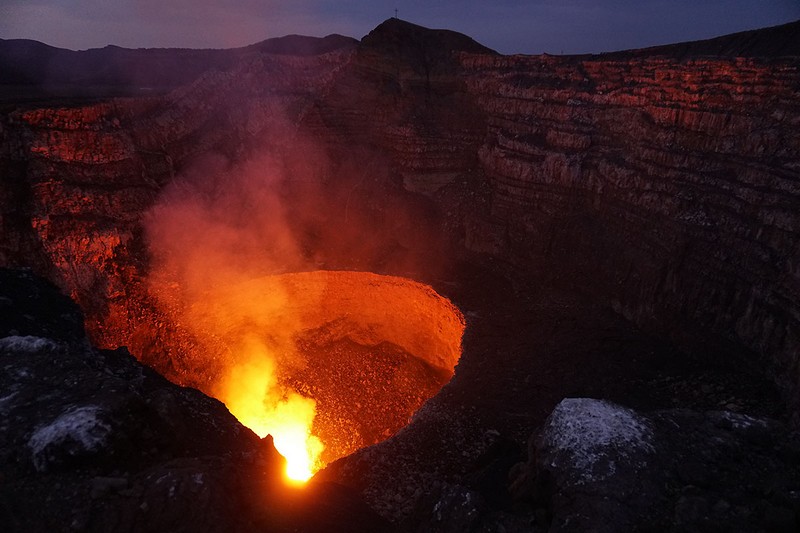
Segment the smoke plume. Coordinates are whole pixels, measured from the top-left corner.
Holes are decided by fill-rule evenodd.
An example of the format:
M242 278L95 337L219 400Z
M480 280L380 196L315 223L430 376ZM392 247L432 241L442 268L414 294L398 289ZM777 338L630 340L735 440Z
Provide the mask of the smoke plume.
M281 196L287 181L284 164L273 155L261 154L241 163L234 163L219 155L207 155L198 160L165 189L159 201L146 215L144 225L151 256L151 270L148 287L162 313L181 326L194 340L196 347L184 356L192 360L183 363L183 370L210 376L206 392L222 399L239 419L262 437L269 433L274 436L276 447L289 459L290 477L307 478L314 470L323 445L310 433L316 409L314 400L301 395L282 384L287 371L304 363L296 352L291 336L298 320L285 309L285 297L279 287L272 286L270 292L253 294L242 288L244 282L269 274L304 269L308 266L287 217ZM290 457L299 450L306 450L304 458ZM301 182L314 176L293 176ZM204 381L190 374L189 381Z

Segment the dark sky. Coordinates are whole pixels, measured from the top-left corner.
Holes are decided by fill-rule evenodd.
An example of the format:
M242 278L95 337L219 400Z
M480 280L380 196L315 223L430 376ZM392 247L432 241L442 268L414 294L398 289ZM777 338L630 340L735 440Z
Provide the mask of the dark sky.
M502 53L577 53L606 51L706 38L733 32L779 24L800 19L800 0L451 0L438 1L410 0L300 0L290 1L268 0L0 0L0 38L27 38L70 49L84 49L112 44L128 47L164 47L223 48L247 45L272 37L293 34L321 36L337 33L360 38L399 9L399 18L425 26L459 31Z

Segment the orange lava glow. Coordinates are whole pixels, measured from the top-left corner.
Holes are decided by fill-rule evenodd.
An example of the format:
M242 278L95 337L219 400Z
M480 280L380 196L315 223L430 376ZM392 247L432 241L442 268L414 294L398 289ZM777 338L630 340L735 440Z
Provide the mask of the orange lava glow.
M165 188L143 220L150 260L146 287L154 309L125 342L140 359L177 383L194 387L224 402L234 416L260 436L272 435L276 449L287 458L289 479L307 479L329 462L386 439L406 425L413 414L449 380L459 359L464 320L457 308L430 287L407 279L364 272L336 271L309 271L330 248L341 254L371 257L383 246L369 219L331 214L329 219L316 217L331 191L311 185L328 176L325 152L288 135L274 135L275 139L292 138L291 157L267 150L236 163L211 153L200 157ZM399 209L386 217L393 224L410 216ZM302 182L302 199L289 195ZM369 176L355 176L355 185ZM395 266L403 265L401 253Z
M304 482L329 462L389 437L407 423L412 414L450 379L460 355L464 318L454 305L427 286L407 279L364 272L317 271L267 276L210 290L181 308L172 305L173 318L192 339L192 348L182 352L180 374L210 395L220 399L239 420L261 437L271 434L276 448L287 460L287 478Z
M267 352L265 346L252 339L246 346L246 361L231 368L221 385L219 395L234 416L261 437L272 435L275 447L287 459L286 474L291 481L305 482L320 468L319 457L324 447L318 437L312 435L312 426L316 411L316 402L295 392L284 391L278 383L273 359Z

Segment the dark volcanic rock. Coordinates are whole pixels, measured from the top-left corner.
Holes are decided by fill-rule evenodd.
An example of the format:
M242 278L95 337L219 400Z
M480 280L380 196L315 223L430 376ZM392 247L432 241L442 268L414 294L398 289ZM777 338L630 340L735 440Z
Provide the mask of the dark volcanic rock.
M109 352L92 348L82 330L82 317L76 306L50 284L25 272L0 270L0 479L0 520L4 531L308 531L340 530L345 522L351 530L379 530L386 526L354 495L342 486L322 484L294 494L281 482L284 462L268 438L261 440L232 416L222 403L193 389L178 387L136 361L124 348Z
M800 498L795 487L800 483L798 434L775 420L724 411L667 410L643 414L603 401L586 399L566 399L559 404L531 443L528 463L515 471L512 477L512 489L517 499L548 508L550 531L794 531L800 524Z

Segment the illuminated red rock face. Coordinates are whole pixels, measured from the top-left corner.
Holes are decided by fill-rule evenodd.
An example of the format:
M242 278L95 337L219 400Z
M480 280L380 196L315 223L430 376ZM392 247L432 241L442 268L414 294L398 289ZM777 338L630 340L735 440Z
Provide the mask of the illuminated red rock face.
M87 312L93 336L106 346L126 342L140 322L160 325L141 282L148 265L139 222L165 185L199 153L213 151L241 156L260 143L285 144L301 133L340 153L367 147L382 154L394 188L420 194L419 201L443 215L443 226L461 251L485 253L512 269L515 276L537 279L559 278L586 288L640 326L704 349L706 342L732 343L767 357L787 387L795 391L800 347L797 180L800 75L796 60L648 58L642 55L590 58L535 56L503 57L466 49L459 53L426 55L424 43L384 35L380 28L357 49L304 58L267 55L226 72L217 72L163 97L75 109L15 112L3 117L1 164L18 188L0 193L4 239L0 251L4 264L33 264L73 295ZM268 135L277 119L292 124L291 135ZM381 43L407 43L411 51ZM443 45L434 39L425 46Z
M183 382L200 383L203 391L222 400L243 423L262 436L273 435L277 449L288 457L293 476L302 480L331 461L389 437L406 424L412 414L450 379L460 356L464 320L458 309L427 286L407 279L364 272L316 271L264 277L207 291L201 298L166 312L164 319L185 333L164 338L157 351L145 345L132 345L132 351L142 355L150 364L167 375L178 375ZM182 350L178 339L192 337L192 350ZM147 339L150 331L140 331L138 338Z

